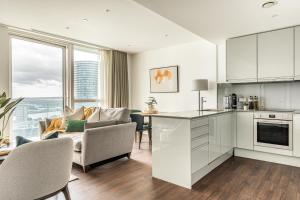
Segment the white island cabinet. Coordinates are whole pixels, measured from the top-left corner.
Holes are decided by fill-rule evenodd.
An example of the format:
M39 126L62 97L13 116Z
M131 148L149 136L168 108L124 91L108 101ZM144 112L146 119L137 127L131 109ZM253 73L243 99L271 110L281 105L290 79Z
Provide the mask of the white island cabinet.
M183 187L191 189L192 185L216 167L232 156L233 141L232 120L233 113L231 112L210 111L198 112L169 113L158 115L154 115L152 123L153 128L152 131L152 176Z

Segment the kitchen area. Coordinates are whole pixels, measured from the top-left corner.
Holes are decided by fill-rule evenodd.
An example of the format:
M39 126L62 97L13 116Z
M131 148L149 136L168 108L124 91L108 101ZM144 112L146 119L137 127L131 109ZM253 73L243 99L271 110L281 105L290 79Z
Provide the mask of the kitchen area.
M228 39L226 43L226 66L225 81L217 81L217 109L158 114L153 117L153 145L152 149L153 163L152 173L154 177L191 189L193 185L203 177L232 156L236 156L300 167L300 43L300 27L290 27L282 29Z

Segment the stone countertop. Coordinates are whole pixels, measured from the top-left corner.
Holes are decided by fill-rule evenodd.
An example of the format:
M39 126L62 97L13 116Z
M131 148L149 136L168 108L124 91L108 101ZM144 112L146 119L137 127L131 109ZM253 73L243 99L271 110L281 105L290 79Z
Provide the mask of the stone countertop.
M202 117L207 117L213 115L225 113L230 112L289 112L295 114L300 114L300 110L282 110L278 109L262 110L234 110L228 109L230 110L213 110L195 111L191 111L173 112L164 112L156 114L153 114L152 117L162 117L169 118L188 119L192 119Z
M170 112L160 113L152 115L152 117L158 117L171 118L188 119L192 119L201 117L205 117L209 116L223 113L232 112L232 110L205 110L203 111L192 111L174 112Z

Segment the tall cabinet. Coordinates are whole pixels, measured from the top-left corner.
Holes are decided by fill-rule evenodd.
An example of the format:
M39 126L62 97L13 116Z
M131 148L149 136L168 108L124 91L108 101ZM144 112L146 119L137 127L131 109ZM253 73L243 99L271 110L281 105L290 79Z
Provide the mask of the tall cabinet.
M271 81L286 80L293 79L294 75L294 28L289 28L258 34L258 81Z
M232 83L239 82L257 82L257 34L254 35L244 36L227 40L227 81Z
M236 131L237 147L239 148L253 150L254 146L253 145L254 139L253 135L254 131L254 122L253 120L254 116L253 112L237 112L237 122Z
M300 80L300 26L296 27L295 28L295 78L296 80Z

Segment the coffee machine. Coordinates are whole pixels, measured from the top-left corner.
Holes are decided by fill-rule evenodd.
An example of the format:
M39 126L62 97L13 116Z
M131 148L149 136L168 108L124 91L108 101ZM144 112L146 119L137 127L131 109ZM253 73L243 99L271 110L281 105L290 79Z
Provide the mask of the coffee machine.
M228 96L223 97L223 108L226 109L237 109L237 95L234 93Z

